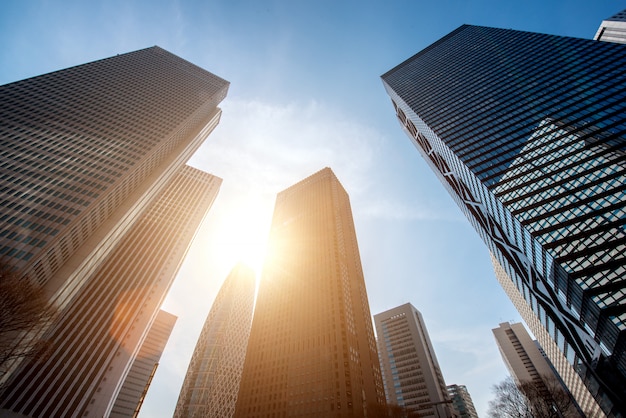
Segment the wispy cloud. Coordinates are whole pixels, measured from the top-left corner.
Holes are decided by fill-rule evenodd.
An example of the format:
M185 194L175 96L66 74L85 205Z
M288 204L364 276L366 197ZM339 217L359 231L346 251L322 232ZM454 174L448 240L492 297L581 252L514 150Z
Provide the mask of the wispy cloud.
M395 183L382 184L378 177L382 170L379 155L387 139L376 130L335 110L323 103L313 100L303 103L292 102L284 104L228 97L223 106L224 113L220 125L193 158L191 164L224 178L222 193L226 199L240 199L245 194L257 200L273 201L277 192L326 166L332 168L352 198L353 203L358 201L358 216L402 220L433 220L459 221L463 218L455 209L443 211L434 206L432 202L417 202L411 206L406 205L406 196L394 195Z
M337 113L323 103L312 100L308 102L280 104L257 100L247 100L229 97L223 104L224 114L219 127L193 159L191 163L219 175L228 176L239 183L276 192L326 166L331 167L343 183L358 189L364 187L367 171L381 138L376 132L365 128Z

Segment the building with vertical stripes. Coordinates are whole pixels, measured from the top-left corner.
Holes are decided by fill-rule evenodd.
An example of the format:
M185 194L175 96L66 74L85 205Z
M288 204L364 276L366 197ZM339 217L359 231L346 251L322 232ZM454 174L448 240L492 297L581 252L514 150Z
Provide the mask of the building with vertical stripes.
M583 411L590 416L623 416L626 412L626 227L626 45L510 30L464 25L381 76L400 124L489 248L498 279Z
M29 332L28 337L47 339L52 347L49 357L2 365L0 408L35 417L103 416L111 412L112 404L176 274L197 229L218 193L221 179L184 164L220 121L219 103L227 95L228 82L160 48L152 47L0 86L0 187L2 211L0 218L0 256L27 278L42 285L59 312L58 318L47 327Z
M174 414L174 418L213 417L229 418L233 416L238 394L252 320L256 282L255 271L242 264L238 264L232 270L223 284L212 306L199 337L186 374Z
M161 356L178 317L160 309L149 330L147 335L134 359L127 375L115 400L111 413L109 418L136 418L138 415L159 363Z
M235 413L235 417L309 417L313 416L336 417L359 417L372 416L371 411L385 405L385 401L372 323L350 204L348 195L330 168L325 168L279 193L276 200L270 233L268 250L259 287L254 316Z
M374 315L374 320L376 328L379 358L382 370L385 391L388 404L398 405L410 413L415 413L420 417L448 418L454 416L444 379L433 347L421 313L412 304L408 303Z

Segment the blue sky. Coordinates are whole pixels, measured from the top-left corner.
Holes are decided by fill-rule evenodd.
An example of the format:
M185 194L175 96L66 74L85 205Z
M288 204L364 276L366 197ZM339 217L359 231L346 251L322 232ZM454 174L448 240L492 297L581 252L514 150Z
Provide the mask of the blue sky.
M169 1L165 0L125 1L99 1L5 0L0 7L0 84L2 84L156 44L232 82L230 92L222 107L224 112L221 124L193 159L192 164L224 178L222 188L163 307L179 317L142 410L141 417L171 417L193 347L217 291L239 255L252 262L265 241L276 193L324 167L331 167L350 194L372 314L409 302L422 311L447 384L466 384L481 416L485 416L492 386L507 375L490 331L502 321L519 321L518 315L495 280L487 250L401 130L378 76L464 23L588 38L593 37L601 21L625 7L615 0L465 0L311 1L291 0Z

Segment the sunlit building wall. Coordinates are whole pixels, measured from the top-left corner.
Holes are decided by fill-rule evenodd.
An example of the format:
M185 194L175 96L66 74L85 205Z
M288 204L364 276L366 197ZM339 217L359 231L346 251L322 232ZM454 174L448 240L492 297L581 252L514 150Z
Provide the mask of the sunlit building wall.
M160 48L154 47L0 86L0 134L2 213L0 220L0 252L6 261L42 285L60 311L57 320L46 329L31 332L50 341L50 356L11 364L3 371L0 407L34 417L105 416L110 412L113 402L179 267L196 230L216 196L222 179L184 165L219 122L221 111L217 106L227 93L228 82Z
M134 358L130 369L126 377L118 394L109 417L112 418L133 418L137 417L152 380L157 369L161 356L178 317L160 309L150 328L137 354Z
M325 168L278 194L270 232L268 253L260 283L251 332L235 414L236 417L286 416L365 417L370 408L379 410L385 403L371 317L348 194L330 169Z
M452 405L456 413L459 418L478 418L478 416L470 394L465 385L459 385L453 384L447 386L448 394L452 402Z
M594 39L599 41L612 42L626 44L626 10L624 10L603 21L598 29Z
M609 417L625 414L626 384L626 235L625 227L626 211L626 138L626 46L613 43L499 29L464 25L383 75L383 82L403 128L488 246L493 257L498 277L583 411L595 417L601 408Z
M387 402L404 408L408 411L418 413L420 417L426 417L447 418L452 416L452 411L445 382L421 313L409 303L397 307L375 315L374 320L376 328L379 356L382 369Z
M497 345L504 361L512 377L518 385L524 382L531 382L539 386L546 386L543 382L544 379L556 378L550 365L534 341L527 332L522 323L517 323L511 324L507 322L500 324L498 328L492 329Z
M255 272L250 268L240 264L234 268L226 279L214 301L199 338L189 365L174 414L174 418L213 417L228 418L233 416L243 368L252 319L255 289Z

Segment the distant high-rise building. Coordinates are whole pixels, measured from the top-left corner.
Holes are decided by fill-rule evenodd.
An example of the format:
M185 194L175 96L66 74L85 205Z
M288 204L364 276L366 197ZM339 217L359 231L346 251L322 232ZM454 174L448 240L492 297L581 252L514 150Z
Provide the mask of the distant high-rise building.
M626 10L624 10L605 20L603 20L594 38L594 40L626 44Z
M157 368L159 361L176 321L177 317L165 311L160 310L150 328L147 335L134 359L127 375L118 394L109 417L112 418L136 418L138 415L143 402Z
M29 332L50 342L49 356L2 365L0 408L35 417L107 416L135 357L178 270L196 230L216 197L222 179L184 165L219 122L221 111L217 106L227 93L228 82L160 48L154 47L0 86L0 186L2 213L0 220L0 250L3 260L42 286L60 312L57 319L46 328Z
M381 76L402 126L492 252L497 277L582 409L589 415L623 416L626 412L626 234L626 70L626 47L619 44L517 31L464 25Z
M447 385L448 394L452 402L452 405L460 418L478 418L478 416L471 397L465 385Z
M439 365L421 313L409 303L397 307L375 315L374 319L378 341L378 351L381 364L387 403L401 406L410 412L416 412L421 416L432 416L438 418L452 417L451 403Z
M285 416L365 417L369 408L380 408L385 402L368 301L348 195L331 170L326 168L278 194L276 201L270 233L268 254L262 274L235 415L239 417Z
M246 353L252 318L255 289L255 272L248 267L239 264L232 270L219 291L204 325L191 359L174 414L175 418L219 417L224 418L233 417Z
M538 386L545 386L544 379L549 379L558 378L555 374L549 362L544 356L537 344L530 336L521 323L510 324L507 322L499 324L499 327L492 330L502 357L512 377L518 385L524 382L531 382Z
M503 322L498 327L492 330L504 362L517 386L524 392L532 389L530 396L543 398L545 405L550 405L548 409L555 411L556 415L570 417L579 416L569 401L571 395L562 384L561 380L536 340L532 339L522 324ZM561 407L566 409L561 411Z

